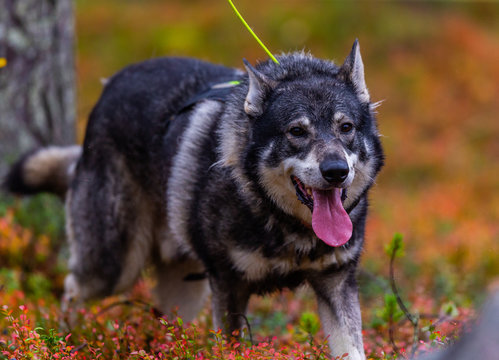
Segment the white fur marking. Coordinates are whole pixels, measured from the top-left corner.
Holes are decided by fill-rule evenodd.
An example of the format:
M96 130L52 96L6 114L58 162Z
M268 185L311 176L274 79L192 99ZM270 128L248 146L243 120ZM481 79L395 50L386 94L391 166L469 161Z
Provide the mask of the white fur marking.
M333 120L338 121L344 118L345 116L345 114L341 112L336 112L334 115Z
M54 178L54 176L62 181L67 182L70 168L75 165L82 152L81 146L76 145L72 146L67 146L63 147L59 146L51 146L43 148L32 155L28 157L23 167L23 174L26 184L30 186L37 186L40 184L45 182L47 178Z
M300 160L296 158L289 158L285 160L276 168L269 168L261 163L259 170L261 183L266 190L270 198L285 212L300 219L306 223L311 224L312 218L310 210L298 200L295 189L290 178L292 174L309 184L313 185L310 174L313 173L313 169L318 170L318 164L313 154L311 154L304 160ZM271 153L269 148L265 153L263 159Z
M366 153L370 153L371 152L371 148L369 142L366 140L368 139L364 139L364 146Z
M310 129L311 123L309 118L304 116L290 123L290 127L297 126L301 126L310 131Z
M269 270L269 261L262 256L259 251L255 252L248 250L232 249L230 253L231 260L238 270L244 273L244 277L249 280L258 280L263 278Z
M351 185L354 179L355 175L355 166L357 162L358 158L358 157L355 153L349 154L344 148L343 150L344 154L347 162L348 163L349 171L347 178L343 183L344 183L346 187L347 187Z
M374 159L370 159L366 162L363 162L356 160L354 165L355 169L355 176L351 184L348 188L347 199L345 202L345 207L349 207L353 200L350 199L356 199L364 190L368 184L371 184L374 180L372 174L374 170L373 165Z
M157 277L158 281L154 293L157 301L160 305L160 308L164 314L168 314L177 307L178 309L178 315L185 321L192 321L198 314L205 303L206 299L210 292L207 280L200 280L187 282L183 279L190 273L204 272L204 267L198 260L184 260L160 265L157 269Z
M263 256L260 250L247 250L235 248L231 250L229 254L235 269L243 273L243 277L249 281L256 281L265 278L269 273L274 272L285 275L293 271L306 270L322 271L333 265L337 264L341 265L353 259L357 247L349 249L336 248L333 252L311 262L307 255L300 259L298 265L294 256L269 258ZM294 251L303 250L305 255L316 243L316 239L305 238L298 242L295 235L286 239L286 243L296 246ZM305 242L311 244L306 247Z
M190 204L192 200L192 196L197 178L198 160L201 155L202 149L202 144L207 135L213 123L217 118L216 114L220 108L220 104L215 101L206 101L196 107L191 117L190 122L182 137L177 154L174 158L167 193L168 215L168 226L176 242L180 246L188 253L190 249L188 228Z
M342 356L344 353L348 353L348 359L353 360L365 360L365 356L362 350L361 354L354 344L353 339L349 335L346 328L339 323L343 320L334 318L328 305L322 300L318 299L318 309L322 325L326 336L328 336L329 343L332 353L333 358ZM329 296L341 298L338 294L333 293Z

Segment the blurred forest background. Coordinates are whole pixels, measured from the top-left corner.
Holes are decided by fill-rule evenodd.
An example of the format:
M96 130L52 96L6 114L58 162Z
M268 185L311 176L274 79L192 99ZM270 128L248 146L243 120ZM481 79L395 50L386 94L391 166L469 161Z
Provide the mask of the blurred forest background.
M365 323L370 327L383 305L387 284L389 258L384 249L396 232L404 236L405 256L397 261L396 280L415 312L437 312L441 305L449 302L461 309L471 309L480 304L491 289L499 286L499 2L442 2L287 0L242 0L235 3L243 15L271 51L277 53L304 49L319 57L342 63L355 39L359 39L365 67L366 80L373 101L384 101L378 111L378 120L387 161L371 193L371 207L367 230L365 252L362 259L361 290ZM77 132L78 141L82 141L88 115L102 91L101 79L108 77L128 64L159 56L189 56L241 68L243 57L253 63L267 56L238 21L226 1L77 0L75 4L76 30ZM6 199L2 204L0 225L0 280L14 289L19 285L25 292L59 294L64 272L64 255L46 264L59 251L62 225L61 205L56 200L42 197L34 202ZM253 307L273 316L272 331L287 322L293 309L303 310L302 305L285 294L289 308L279 300L257 300ZM22 286L27 270L36 275L33 281ZM25 249L39 257L26 259ZM30 235L43 240L33 246ZM28 236L20 227L30 228Z

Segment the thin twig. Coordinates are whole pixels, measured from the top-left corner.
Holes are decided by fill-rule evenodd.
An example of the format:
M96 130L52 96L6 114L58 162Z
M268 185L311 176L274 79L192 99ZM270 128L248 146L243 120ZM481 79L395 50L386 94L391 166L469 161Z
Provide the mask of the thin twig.
M441 317L440 318L438 314L434 314L425 313L421 314L418 314L419 319L425 319L432 320L437 319L435 323L436 324L437 322L440 323L448 319L448 317L447 316ZM402 318L398 323L399 325L403 325L409 319L405 318Z
M399 307L402 311L406 317L411 323L413 325L414 331L413 341L411 353L411 357L413 356L417 348L417 343L419 336L419 317L411 314L405 305L400 296L398 289L396 285L394 271L394 261L399 247L397 243L393 249L390 260L390 284L392 291L396 297L397 303ZM394 334L392 314L390 314L390 325L389 332L390 340L394 347L394 351L400 354L398 348L395 344L393 336ZM401 355L405 357L405 355L401 354Z
M121 305L127 306L136 307L146 312L150 312L152 311L154 315L160 317L162 316L162 312L158 309L146 302L141 300L130 300L126 299L128 300L115 301L117 302L112 303L100 310L97 314L97 316L101 315L104 313L117 306L123 306Z
M81 350L87 346L88 346L88 343L85 342L80 345L72 349L70 353L73 354Z
M400 353L400 351L398 347L395 342L394 335L394 327L393 314L394 313L390 312L389 317L389 329L388 327L389 335L389 339L393 349L396 354Z
M419 337L419 317L416 317L416 322L417 323L413 324L414 328L413 341L411 351L411 358L413 358L417 350Z
M410 322L414 325L415 325L419 322L418 321L415 316L412 315L407 308L400 297L398 289L396 285L394 273L394 261L398 248L399 247L395 246L392 252L390 262L390 284L392 291L396 297L397 302L400 308Z

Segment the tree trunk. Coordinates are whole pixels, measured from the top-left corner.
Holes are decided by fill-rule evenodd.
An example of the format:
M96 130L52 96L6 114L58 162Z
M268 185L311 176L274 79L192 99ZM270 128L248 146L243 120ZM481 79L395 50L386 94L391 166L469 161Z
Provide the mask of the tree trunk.
M74 27L72 0L0 0L0 58L7 59L7 64L0 69L0 178L5 172L8 164L24 151L49 144L70 144L75 142L75 114Z

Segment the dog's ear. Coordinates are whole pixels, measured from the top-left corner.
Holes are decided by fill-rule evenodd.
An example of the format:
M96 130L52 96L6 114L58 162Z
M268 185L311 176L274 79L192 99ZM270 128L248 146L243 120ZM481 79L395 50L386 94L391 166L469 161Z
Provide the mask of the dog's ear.
M276 87L277 83L264 75L257 70L244 58L243 61L249 77L249 88L244 105L244 109L247 114L253 117L256 117L262 114L264 110L263 107L264 100L269 91Z
M364 74L364 67L360 52L359 44L357 38L354 43L351 51L344 63L341 67L339 75L345 79L350 81L353 85L356 91L358 97L362 103L369 103L370 97L365 81Z

